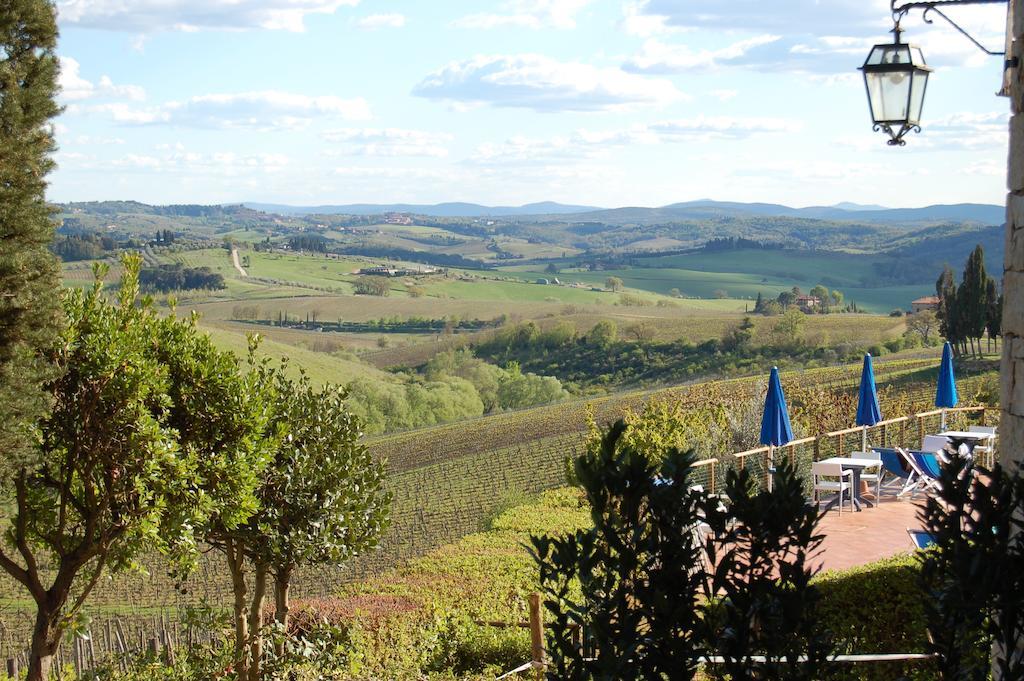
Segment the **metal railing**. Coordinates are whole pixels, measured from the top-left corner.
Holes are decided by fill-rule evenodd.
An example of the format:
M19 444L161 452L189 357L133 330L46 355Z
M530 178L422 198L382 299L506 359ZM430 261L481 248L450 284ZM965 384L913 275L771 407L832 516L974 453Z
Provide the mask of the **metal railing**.
M846 456L853 451L860 451L866 430L868 447L892 447L919 448L925 435L939 432L941 422L945 417L947 429L962 429L973 423L980 425L992 425L998 421L999 408L984 406L969 406L942 410L938 409L884 420L866 429L858 426L798 439L780 447L773 448L763 446L735 453L725 457L702 460L698 465L711 467L706 475L709 491L715 494L717 481L723 477L722 467L735 467L754 470L765 484L770 475L769 454L773 453L776 461L783 455L792 463L806 464L834 456ZM985 465L992 466L996 456L994 448L985 453Z

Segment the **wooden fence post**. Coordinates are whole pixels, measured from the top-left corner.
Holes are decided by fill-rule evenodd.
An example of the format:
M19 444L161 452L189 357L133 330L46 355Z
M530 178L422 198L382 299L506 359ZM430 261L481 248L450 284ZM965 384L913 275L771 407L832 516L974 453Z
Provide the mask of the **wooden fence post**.
M813 459L815 462L821 460L821 436L815 437Z
M919 446L923 446L924 430L924 419L919 415L917 415L918 427L918 442Z
M844 437L841 432L837 437L838 439L837 456L841 457L845 455L843 441Z
M17 665L15 659L11 658L7 658L6 663L6 672L8 677L13 680L17 678Z
M531 656L537 679L543 679L545 666L544 640L541 604L541 598L539 593L530 593L529 598L529 619L531 642Z

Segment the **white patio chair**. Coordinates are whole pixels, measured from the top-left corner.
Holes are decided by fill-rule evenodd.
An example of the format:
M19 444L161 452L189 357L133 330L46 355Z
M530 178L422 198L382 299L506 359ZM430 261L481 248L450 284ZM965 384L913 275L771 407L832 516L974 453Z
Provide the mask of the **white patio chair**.
M838 509L841 516L844 494L848 497L851 511L854 511L854 495L852 481L853 471L849 469L844 470L842 464L836 463L814 462L812 466L812 476L813 498L815 503L819 503L819 492L833 492L838 494Z
M873 484L876 504L881 498L881 483L883 475L881 456L879 452L873 450L866 452L853 452L850 458L861 459L870 459L878 462L870 467L865 467L860 474L860 480L867 483L869 487Z
M985 444L978 444L973 447L973 455L983 455L988 456L994 451L995 445L996 427L992 426L987 426L973 425L968 427L968 432L982 433L992 435L993 437L985 441Z
M945 451L949 441L948 437L937 435L924 435L920 452L937 453L941 451Z

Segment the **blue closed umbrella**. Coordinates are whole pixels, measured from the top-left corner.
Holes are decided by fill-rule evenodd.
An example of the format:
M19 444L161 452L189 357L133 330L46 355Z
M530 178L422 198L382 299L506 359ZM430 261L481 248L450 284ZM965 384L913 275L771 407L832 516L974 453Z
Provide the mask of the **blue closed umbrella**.
M953 366L952 350L950 343L946 342L944 346L941 363L935 400L935 406L943 409L942 416L942 430L945 430L945 409L957 407L958 399Z
M865 354L859 392L858 406L855 424L864 427L862 438L862 452L867 450L867 428L875 425L882 420L877 394L873 369L871 354Z
M782 446L793 440L794 436L788 415L788 411L777 367L773 367L770 375L761 428L760 443L769 446L769 453L768 464L770 468L774 465L773 456L775 447ZM769 490L771 487L771 477L769 476Z

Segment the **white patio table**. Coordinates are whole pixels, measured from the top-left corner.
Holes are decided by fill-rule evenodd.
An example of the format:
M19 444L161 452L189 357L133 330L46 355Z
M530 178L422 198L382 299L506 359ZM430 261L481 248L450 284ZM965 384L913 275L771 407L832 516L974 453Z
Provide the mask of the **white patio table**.
M853 470L853 499L855 508L859 511L862 510L862 505L874 506L874 503L866 499L862 498L861 493L860 476L862 471L867 468L877 468L881 466L880 460L867 458L837 457L832 457L827 459L823 459L822 463L839 464L845 469ZM838 502L838 496L825 506L826 511Z

